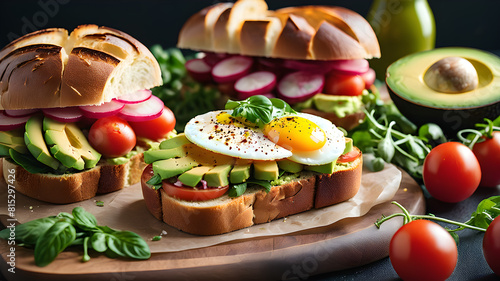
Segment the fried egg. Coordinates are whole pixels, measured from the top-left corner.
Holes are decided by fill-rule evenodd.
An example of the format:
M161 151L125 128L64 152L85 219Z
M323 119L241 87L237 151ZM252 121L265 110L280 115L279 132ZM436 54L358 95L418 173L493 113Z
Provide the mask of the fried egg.
M222 154L244 159L261 160L273 160L287 158L292 155L291 151L279 146L268 139L261 130L253 126L230 115L230 111L212 111L195 117L186 124L184 132L188 140L205 149Z
M299 113L276 118L262 128L241 118L231 116L231 111L224 110L210 112L195 117L187 123L184 132L186 136L190 141L207 150L238 158L256 160L274 160L287 159L306 165L321 165L335 161L343 152L345 148L345 141L343 133L330 121L314 115Z

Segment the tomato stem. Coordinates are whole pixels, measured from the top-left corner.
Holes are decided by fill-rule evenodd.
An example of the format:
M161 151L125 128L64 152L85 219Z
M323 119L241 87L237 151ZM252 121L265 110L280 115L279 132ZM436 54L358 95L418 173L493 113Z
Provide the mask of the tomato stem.
M403 224L406 224L414 220L423 219L432 220L441 222L454 225L459 226L458 228L454 229L447 229L448 232L454 232L462 230L467 228L479 231L486 232L487 229L467 224L455 221L439 217L432 215L411 215L408 210L396 201L392 201L391 203L397 205L402 211L402 213L396 213L388 216L384 216L380 219L375 222L376 227L380 229L380 225L386 221L398 216L403 216L404 219Z

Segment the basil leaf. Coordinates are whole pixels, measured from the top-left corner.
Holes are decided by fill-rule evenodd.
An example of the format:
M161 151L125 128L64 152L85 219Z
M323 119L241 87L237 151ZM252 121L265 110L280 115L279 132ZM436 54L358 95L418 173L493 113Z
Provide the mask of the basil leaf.
M259 185L263 187L266 192L268 192L270 191L272 186L270 182L265 180L261 180L251 179L246 182L249 183Z
M34 246L41 235L54 225L58 220L57 218L53 217L46 218L42 218L34 220L15 226L15 237L16 241L20 242L27 245ZM11 231L8 227L0 232L0 238L4 239L8 239Z
M105 252L108 248L106 242L107 238L107 234L99 232L96 232L91 236L90 241L92 248L98 252Z
M487 228L490 224L496 217L500 215L500 196L493 196L483 200L479 203L477 208L475 212L471 215L471 219L467 223L467 224L483 228Z
M15 163L22 167L29 172L33 174L40 173L56 173L56 170L55 170L48 166L40 162L30 154L24 154L20 153L13 149L9 150L10 157Z
M66 221L62 220L58 221L40 236L36 243L34 252L35 262L38 266L42 267L47 265L51 263L57 256L61 252L73 242L76 238L76 231L72 224Z
M107 245L111 251L118 255L118 256L127 257L138 259L148 259L151 255L149 247L143 238L137 234L133 232L127 231L119 231L112 234L107 235Z
M228 192L228 196L231 197L238 197L240 196L246 191L247 187L247 183L245 182L243 183L237 184L232 186L230 190Z
M97 221L94 215L86 211L81 207L75 207L72 211L72 212L76 225L83 230L89 231L93 231L97 229Z
M154 174L146 183L152 186L154 188L152 189L158 190L162 185L162 179L160 175L158 174Z

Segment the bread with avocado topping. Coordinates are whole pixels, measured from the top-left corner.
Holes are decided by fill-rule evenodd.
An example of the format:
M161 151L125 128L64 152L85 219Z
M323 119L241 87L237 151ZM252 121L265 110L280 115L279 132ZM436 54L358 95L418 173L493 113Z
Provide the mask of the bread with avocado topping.
M357 148L348 145L349 149L359 151L358 155L353 161L344 163L333 163L332 173L326 174L304 169L294 173L280 171L280 176L276 179L269 181L272 185L268 191L257 185L249 185L247 189L242 195L235 197L230 197L227 193L218 198L204 201L192 201L184 200L171 196L162 188L156 189L149 181L154 175L151 164L144 170L141 181L143 194L147 208L156 218L184 232L199 235L214 235L221 234L263 223L313 209L332 205L348 200L357 194L361 184L362 164L361 152ZM149 157L159 152L146 153L145 158ZM289 169L297 169L288 163ZM286 163L277 166L286 167Z

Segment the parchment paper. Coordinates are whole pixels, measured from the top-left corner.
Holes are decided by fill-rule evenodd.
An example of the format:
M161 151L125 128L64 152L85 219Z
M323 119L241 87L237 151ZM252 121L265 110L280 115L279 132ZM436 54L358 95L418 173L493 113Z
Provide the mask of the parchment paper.
M374 173L363 169L362 183L358 194L348 201L328 207L298 214L274 221L225 234L213 236L199 236L183 233L154 218L147 209L143 200L140 184L133 185L120 191L105 195L101 195L87 201L65 205L56 205L29 198L16 191L15 196L15 211L11 213L21 223L38 218L55 215L62 211L69 212L76 206L81 206L96 216L99 225L106 225L114 229L134 231L143 237L148 243L152 253L159 252L173 252L210 246L230 241L246 239L257 237L281 235L331 224L344 218L363 216L375 205L391 200L398 190L402 176L400 171L394 165L386 164L384 170ZM7 187L2 179L0 189L0 214L8 214ZM162 239L158 241L152 241L153 236L161 235ZM97 200L104 201L104 206L100 207L95 204Z

